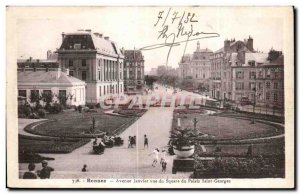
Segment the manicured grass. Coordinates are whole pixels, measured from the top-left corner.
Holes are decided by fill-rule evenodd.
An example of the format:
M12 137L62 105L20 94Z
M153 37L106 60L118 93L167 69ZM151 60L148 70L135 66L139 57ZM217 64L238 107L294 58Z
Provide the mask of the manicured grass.
M43 123L33 128L26 128L27 131L35 134L51 136L60 137L85 137L88 132L92 126L92 121L95 117L95 129L96 133L106 132L111 133L128 123L133 122L135 118L122 117L109 115L103 113L99 111L98 112L82 113L77 112L73 111L68 111L57 114L52 114L48 115L46 119L53 120L52 122Z
M203 153L200 148L196 145L196 153L198 153L201 157L201 155L206 156L211 155L211 156L215 155L222 156L239 156L241 157L246 156L248 149L249 144L229 145L222 145L218 144L216 145L204 145L206 149L206 153ZM276 141L276 142L265 143L253 144L252 150L253 156L257 156L262 155L266 156L275 155L284 155L284 143L283 138L281 142ZM222 150L219 152L215 152L218 146Z
M179 114L181 115L174 114L173 127L177 127L177 117L181 117L181 124L182 128L188 127L193 128L193 118L197 118L198 122L197 125L197 129L202 133L210 135L208 136L213 136L217 139L236 139L253 138L267 136L271 134L279 134L283 132L274 127L269 125L257 122L255 124L251 124L251 121L247 120L232 118L223 117L215 116L203 115L195 113L191 113L189 114Z
M60 139L51 139L35 137L33 138L29 136L19 136L19 153L67 153L71 152L75 149L84 145L90 141L89 139L68 139L64 140Z

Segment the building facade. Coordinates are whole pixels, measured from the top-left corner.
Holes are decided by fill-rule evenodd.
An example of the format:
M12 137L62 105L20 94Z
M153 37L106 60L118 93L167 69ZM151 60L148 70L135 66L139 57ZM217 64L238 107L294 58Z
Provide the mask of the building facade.
M284 81L283 76L283 57L282 52L271 50L269 53L255 52L253 48L253 40L250 36L248 39L243 41L227 40L224 41L224 47L213 53L211 57L211 97L221 100L229 100L239 104L242 98L247 99L253 104L260 106L265 106L269 107L282 108L284 107L284 92L283 85ZM277 53L274 57L272 53Z
M141 51L139 50L125 50L124 53L124 68L123 72L124 78L124 89L126 93L141 93L144 87L144 56L143 56Z
M195 51L192 55L188 54L183 56L179 64L179 76L181 79L188 78L192 78L195 80L199 83L203 83L204 84L209 85L209 83L211 72L210 74L211 66L211 62L210 58L213 53L210 49L200 49L200 44L201 43L197 42L197 47Z
M74 77L68 75L67 71L63 72L59 66L58 61L44 60L40 60L38 59L34 60L31 58L26 60L20 59L17 61L18 67L18 76L17 74L18 82L18 96L24 98L30 105L30 97L33 92L37 92L40 96L44 93L52 92L53 96L53 102L59 102L58 95L64 95L67 99L66 104L69 105L76 105L76 106L85 104L85 89L86 83ZM45 103L41 99L40 104L45 105Z
M71 33L62 33L62 43L60 47L56 52L58 55L58 61L62 69L62 70L69 69L69 75L79 79L86 83L86 103L93 104L103 101L105 98L117 96L123 93L124 88L123 79L123 67L124 57L121 51L115 42L109 40L109 37L103 37L103 35L99 33L92 33L91 30L78 30L77 32Z

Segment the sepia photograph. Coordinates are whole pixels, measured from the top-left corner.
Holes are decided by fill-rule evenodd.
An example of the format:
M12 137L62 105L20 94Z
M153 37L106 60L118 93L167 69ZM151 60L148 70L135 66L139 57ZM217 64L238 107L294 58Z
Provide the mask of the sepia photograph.
M294 118L294 8L290 6L273 7L179 6L120 6L116 7L102 6L62 7L6 6L6 64L7 170L7 187L12 188L204 188L294 188L295 171Z

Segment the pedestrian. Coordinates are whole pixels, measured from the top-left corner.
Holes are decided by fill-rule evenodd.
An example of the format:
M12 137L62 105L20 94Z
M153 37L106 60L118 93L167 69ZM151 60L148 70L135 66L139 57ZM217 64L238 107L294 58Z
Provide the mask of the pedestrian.
M87 172L87 166L88 165L84 164L82 170L82 172Z
M133 147L134 143L134 139L133 135L130 139L130 146Z
M42 162L42 167L43 167L38 174L38 176L42 179L49 179L52 171L54 171L54 170L53 168L48 166L48 162L44 160Z
M157 148L154 150L153 151L150 155L153 155L153 159L152 166L155 167L158 161L159 151L159 149Z
M23 178L24 179L37 179L37 176L35 172L34 173L35 168L35 164L34 163L30 163L28 166L28 170L30 171L24 173Z
M166 160L163 160L161 164L162 166L162 172L164 172L165 174L166 170L167 164Z
M147 146L148 149L148 138L146 134L144 136L144 148Z
M128 148L132 147L131 142L131 136L129 136L128 141Z
M161 157L160 164L162 164L162 162L166 160L166 150L163 149L161 153Z

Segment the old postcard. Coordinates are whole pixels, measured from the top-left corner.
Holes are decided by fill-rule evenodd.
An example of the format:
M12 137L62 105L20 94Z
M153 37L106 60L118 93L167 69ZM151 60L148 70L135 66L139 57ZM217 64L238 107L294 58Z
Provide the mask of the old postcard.
M181 7L45 7L26 7L8 6L6 10L7 62L7 187L12 188L197 188L294 188L295 165L294 149L294 7L203 7L199 6Z

